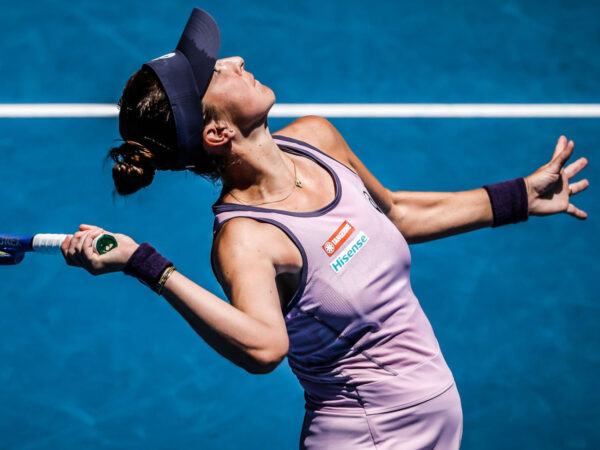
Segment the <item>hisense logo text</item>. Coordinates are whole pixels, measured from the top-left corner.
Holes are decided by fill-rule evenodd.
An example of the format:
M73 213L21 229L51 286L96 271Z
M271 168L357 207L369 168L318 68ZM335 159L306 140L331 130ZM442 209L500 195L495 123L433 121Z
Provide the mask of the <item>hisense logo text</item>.
M341 254L337 258L334 262L330 263L330 267L337 273L341 272L345 267L367 243L369 239L365 233L361 231L343 250Z

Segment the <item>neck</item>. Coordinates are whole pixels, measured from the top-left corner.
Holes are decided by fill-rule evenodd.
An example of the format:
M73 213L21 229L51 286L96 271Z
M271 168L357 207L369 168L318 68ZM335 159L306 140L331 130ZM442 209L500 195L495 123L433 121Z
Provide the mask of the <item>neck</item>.
M290 158L281 151L270 134L268 126L265 124L247 133L238 133L231 143L231 150L227 158L224 172L222 173L223 189L221 199L229 194L235 199L249 204L276 201L287 194L291 193L295 186L294 167Z

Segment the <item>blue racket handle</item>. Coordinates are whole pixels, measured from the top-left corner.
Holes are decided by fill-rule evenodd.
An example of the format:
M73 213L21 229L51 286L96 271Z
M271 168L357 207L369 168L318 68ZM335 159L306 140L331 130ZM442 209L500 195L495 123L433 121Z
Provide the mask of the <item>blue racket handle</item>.
M34 251L32 246L33 236L29 235L20 235L0 234L0 249L6 249L13 250L17 253L29 252Z

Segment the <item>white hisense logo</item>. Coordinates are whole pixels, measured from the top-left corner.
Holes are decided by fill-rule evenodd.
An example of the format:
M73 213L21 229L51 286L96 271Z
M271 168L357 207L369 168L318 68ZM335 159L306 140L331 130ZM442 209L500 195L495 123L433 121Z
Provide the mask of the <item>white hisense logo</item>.
M167 59L172 57L175 56L175 52L170 52L172 53L169 53L154 59L153 61L164 59Z
M358 235L344 248L341 254L337 258L334 262L330 263L330 267L334 270L335 273L340 273L345 267L367 243L369 239L367 235L361 230Z

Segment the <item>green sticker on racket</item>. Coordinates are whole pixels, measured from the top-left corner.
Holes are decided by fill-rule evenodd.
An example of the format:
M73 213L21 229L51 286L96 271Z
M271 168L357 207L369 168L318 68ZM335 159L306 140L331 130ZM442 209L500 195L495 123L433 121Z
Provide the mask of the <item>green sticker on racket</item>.
M118 246L117 240L114 236L107 234L102 234L94 239L93 246L97 251L101 255L102 255L112 250Z

